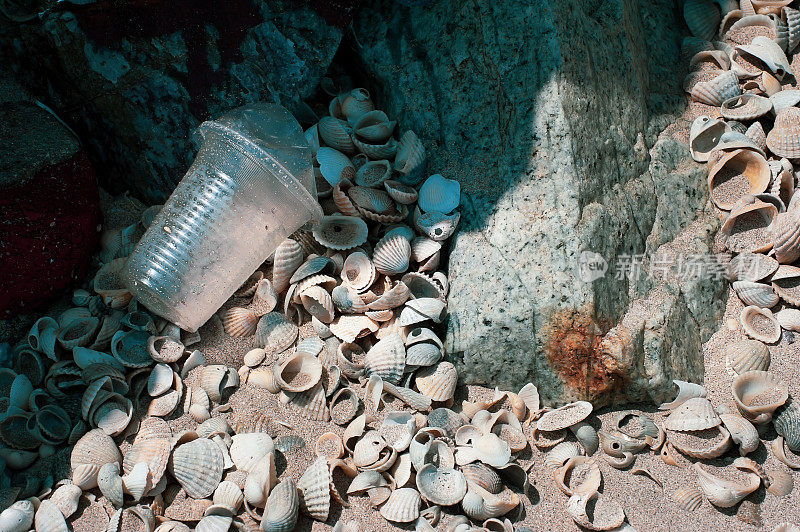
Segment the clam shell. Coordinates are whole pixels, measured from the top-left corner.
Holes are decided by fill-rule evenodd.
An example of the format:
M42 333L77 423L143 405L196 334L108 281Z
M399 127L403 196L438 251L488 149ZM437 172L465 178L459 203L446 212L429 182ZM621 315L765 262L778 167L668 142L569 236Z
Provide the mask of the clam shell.
M320 380L322 373L322 366L319 360L315 357L300 353L296 353L288 358L276 368L275 372L276 380L282 389L289 392L300 392L308 390L315 386Z
M392 138L383 143L376 144L363 141L358 138L354 138L353 143L359 151L364 154L370 159L374 160L389 159L395 159L398 147L398 142Z
M757 422L766 421L776 409L785 403L788 397L788 390L786 385L773 375L765 371L749 371L740 374L732 381L731 388L733 398L738 408L744 417Z
M610 497L604 496L597 497L594 506L591 518L588 514L587 506L592 498L578 494L573 496L568 500L566 510L575 523L590 530L610 530L619 529L623 524L625 520L625 514L621 505Z
M317 456L323 457L329 460L333 460L341 458L344 454L345 450L341 437L333 432L325 432L318 438L315 449Z
M300 498L301 509L314 519L323 522L327 520L330 508L331 492L330 487L332 480L326 457L320 455L303 474L297 482L297 488L301 491Z
M773 421L775 431L784 438L789 449L796 452L800 451L800 407L793 397L786 405L776 411Z
M408 347L406 351L406 366L412 366L425 367L434 365L442 359L443 355L441 349L436 345L432 343L418 343Z
M40 502L35 514L34 524L37 532L69 532L69 528L63 515L57 506L51 500L45 500Z
M153 360L162 363L170 363L177 362L183 355L185 351L185 346L180 342L168 336L151 336L148 340L148 351Z
M360 251L357 251L347 256L340 276L347 286L360 293L366 290L373 284L376 274L376 269L372 262L366 254Z
M795 159L800 158L800 108L794 107L788 107L778 112L773 129L767 134L767 145L771 152L781 157L785 157L789 159Z
M222 312L221 317L224 330L229 336L236 337L247 337L255 334L260 317L251 310L239 307L233 307Z
M388 275L394 275L404 272L408 269L411 252L411 247L409 242L403 235L395 234L390 236L385 237L376 244L373 256L373 264L378 272Z
M668 432L669 443L676 449L683 454L694 458L707 459L717 458L726 452L730 446L731 440L729 432L723 426L719 425L712 429L696 430L688 432Z
M739 447L740 454L743 456L753 451L758 447L760 440L757 430L750 421L739 415L735 414L721 414L720 417L727 430L729 431L732 439Z
M353 186L347 190L347 195L356 207L377 214L388 214L393 210L394 204L390 196L384 191L367 187Z
M740 120L747 121L756 119L769 113L772 109L772 102L769 98L749 93L744 93L724 101L720 107L720 112L724 118L731 120Z
M428 212L423 214L418 208L415 208L413 218L415 227L425 236L439 242L446 240L454 233L460 219L460 213L458 212L448 215L434 211Z
M224 480L217 487L213 495L213 499L214 505L222 506L231 510L232 514L236 514L243 503L244 497L242 490L236 483L228 480Z
M766 134L760 122L755 122L746 129L745 135L751 139L761 152L766 152L767 148L766 141Z
M735 72L731 71L724 71L714 78L708 81L702 81L695 84L691 87L690 94L694 100L712 106L719 107L724 101L741 94L738 78Z
M364 363L364 369L367 376L375 374L379 376L385 381L392 383L398 383L403 374L406 356L405 347L399 333L394 333L380 340L367 352Z
M300 504L300 500L296 483L293 479L285 479L276 486L269 495L265 508L263 518L261 524L261 529L266 532L291 532L294 528L297 521Z
M595 453L599 446L599 436L597 431L590 425L584 421L583 421L569 427L585 451L587 455L591 456Z
M458 378L457 372L455 366L449 362L443 361L433 366L423 368L419 371L415 380L417 389L424 395L435 401L445 402L453 398Z
M360 400L355 391L349 387L341 388L331 399L330 406L330 415L335 424L344 425L350 422L355 416L358 411Z
M121 478L124 492L128 494L133 498L134 502L138 502L142 497L152 486L149 474L148 464L144 462L136 463L130 472Z
M418 192L412 187L393 180L385 180L383 183L384 188L393 200L402 205L410 205L415 203L418 198Z
M390 138L397 122L390 121L387 115L382 111L374 110L360 115L357 120L353 122L354 132L356 138L369 143L378 144L386 142Z
M349 123L354 124L356 120L366 113L374 109L374 105L367 90L362 88L355 88L345 95L341 102L341 112L347 119Z
M351 216L335 215L330 216L325 216L319 223L314 226L313 233L315 239L321 244L331 249L340 250L344 250L359 246L366 242L368 231L367 224L360 218Z
M333 117L322 117L317 124L317 130L321 141L331 148L327 150L337 150L343 153L354 153L355 149L352 138L353 131L351 126L346 121ZM321 147L317 152L317 157L319 161L319 152L326 149Z
M510 459L511 450L508 444L493 433L488 433L475 440L471 447L458 447L455 458L457 464L462 465L478 460L493 467L499 467L507 464Z
M353 457L354 464L358 467L366 467L371 465L378 461L381 453L387 446L386 442L378 431L372 430L365 434L354 446Z
M689 0L684 2L683 9L684 18L690 31L693 35L702 39L710 40L715 36L721 17L720 10L714 3L709 0Z
M748 481L744 483L736 482L719 477L708 472L701 467L699 463L695 463L694 468L698 476L698 482L701 490L711 504L720 508L729 508L735 505L760 486L761 480L756 474L748 474Z
M231 368L224 365L210 365L204 367L201 376L201 386L208 396L210 400L219 403L223 402L223 394L227 395L225 392L231 388L238 387L238 373Z
M567 428L582 421L591 414L593 408L590 402L583 401L580 401L568 404L554 410L545 413L537 422L536 426L538 430L547 431L555 431Z
M300 245L294 240L290 239L285 239L277 248L274 255L273 265L272 282L274 289L279 293L285 291L289 285L289 280L296 270L303 262L303 251Z
M393 447L399 453L405 451L408 447L416 431L416 421L413 415L407 412L387 412L385 417L379 429L379 432L389 446Z
M70 460L70 464L73 471L73 484L77 485L82 489L86 490L91 489L97 485L97 475L101 466L111 462L119 464L122 462L122 457L114 441L100 429L92 429L80 438L73 448Z
M172 368L168 364L159 363L154 366L149 375L147 383L147 389L148 393L152 398L163 394L171 388L174 380Z
M79 487L72 484L63 484L56 489L50 499L59 509L64 517L68 518L77 511L82 491Z
M153 363L153 359L150 354L148 346L151 335L147 332L134 330L125 332L120 330L112 336L111 345L111 352L115 359L124 366L130 368L140 368L149 366Z
M779 298L774 292L771 286L767 284L748 281L736 281L732 283L732 287L741 301L746 305L753 305L762 308L770 308L778 304Z
M416 479L417 488L424 499L431 503L446 506L457 504L462 500L467 491L467 480L463 473L457 470L450 468L438 468L433 464L429 464L424 465L421 470L417 472Z
M131 472L137 463L147 463L150 473L152 485L158 484L166 469L172 447L171 441L172 437L171 430L165 421L156 417L147 417L141 423L137 434L132 446L125 456L123 463L123 469L126 474Z
M696 397L687 400L672 411L667 419L664 423L664 427L669 430L678 431L693 431L709 429L718 426L721 422L712 405L707 399L700 397Z
M405 306L402 311L399 320L399 325L404 326L413 325L424 321L431 320L435 323L441 323L444 319L446 315L446 303L437 298L420 298L407 301Z
M777 214L772 225L772 230L774 242L775 258L782 264L788 264L800 258L800 212L796 209Z
M419 200L418 204L422 212L439 212L444 214L448 214L458 207L460 200L460 185L457 181L445 178L440 174L434 174L424 182L419 191Z
M113 260L102 266L95 276L93 282L93 287L95 292L100 295L104 303L111 308L117 309L125 306L132 300L132 294L124 285L122 281L122 273L128 258L119 258Z
M426 411L430 409L432 398L417 392L409 388L391 385L393 384L386 382L383 385L383 391L399 399L416 411Z
M28 345L34 350L42 352L52 359L55 359L55 348L56 336L58 332L59 326L57 321L51 317L46 316L37 320L30 329L27 336Z
M729 265L728 271L733 281L757 281L769 276L777 270L779 265L776 259L762 254L748 253L741 253L732 259Z
M477 485L491 493L496 494L501 492L504 488L504 484L501 478L495 470L484 464L477 462L476 463L468 464L461 467L461 471L470 485Z
M768 478L770 483L765 487L769 492L777 497L784 497L790 494L793 489L794 485L792 474L783 470L778 469L770 473Z
M561 442L551 449L545 456L545 463L550 469L554 470L564 465L565 462L571 458L581 454L581 450L575 442Z
M391 177L392 173L392 164L387 160L380 160L378 161L368 161L357 170L354 180L356 185L366 187L378 187Z
M281 388L279 383L272 368L268 367L260 367L251 370L248 375L247 382L252 385L269 390L271 393L276 394L280 392Z
M398 144L394 167L399 174L398 180L405 185L416 185L423 179L425 170L427 165L427 159L424 145L413 131L409 130L402 135Z
M257 465L262 458L273 451L275 447L272 439L268 434L259 432L237 434L232 437L232 443L230 447L230 456L237 469L242 471L249 472Z
M322 287L314 285L304 289L299 295L304 308L313 316L324 323L330 323L334 317L334 305L330 293Z
M216 443L207 439L197 439L176 447L169 462L170 472L191 498L206 498L212 495L222 478L224 461L222 453Z
M420 494L418 491L412 488L400 488L393 491L385 504L380 509L380 514L388 521L402 523L407 523L415 521L419 516L420 512L419 508L422 502Z
M768 37L759 35L753 38L750 44L735 47L736 51L756 58L762 62L779 80L783 80L787 76L793 76L793 72L788 60L780 45Z
M257 326L254 339L254 346L264 348L268 354L278 353L283 351L289 347L295 342L299 330L297 326L289 321L283 314L276 312L270 312L261 317Z
M725 366L729 375L735 376L748 371L755 370L765 371L769 368L770 362L770 355L767 346L761 342L756 340L744 340L730 343L726 348Z
M764 309L754 306L748 306L741 311L740 318L740 322L745 333L753 339L766 343L776 343L780 338L781 331L780 326L773 314L769 309Z
M718 207L723 210L731 210L739 199L746 194L760 194L766 190L771 180L771 172L765 158L760 154L754 151L745 149L736 149L723 153L720 159L709 163L708 185L712 201ZM740 180L741 185L735 188L729 183L735 183ZM748 191L744 192L745 187Z

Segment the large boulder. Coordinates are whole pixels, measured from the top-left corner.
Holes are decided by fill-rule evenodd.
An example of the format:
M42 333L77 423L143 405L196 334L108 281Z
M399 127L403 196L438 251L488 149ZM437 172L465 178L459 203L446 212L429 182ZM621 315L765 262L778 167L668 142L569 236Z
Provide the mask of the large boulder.
M72 4L63 1L45 14L42 21L8 28L11 38L4 40L7 55L16 56L28 84L37 88L82 135L94 160L100 163L106 183L116 192L130 189L149 202L162 202L172 191L197 152L189 135L200 122L237 106L259 100L279 102L294 110L302 109L302 102L318 85L341 40L341 29L330 25L307 5L284 0L232 0L225 3L174 1ZM36 69L25 68L30 63L42 66Z
M508 0L466 3L450 0L409 8L387 0L361 12L354 22L354 43L381 107L422 138L432 161L429 167L462 183L462 227L449 250L450 287L447 347L466 381L513 388L530 381L537 384L544 400L550 404L581 398L600 404L636 400L660 400L671 391L671 379L703 380L702 344L716 328L724 306L725 282L717 275L692 276L676 270L685 257L710 253L717 221L708 207L703 169L689 160L684 137L689 122L680 118L686 103L680 85L685 72L680 56L681 26L671 0L538 1ZM651 264L654 255L669 259ZM643 254L642 275L636 275Z

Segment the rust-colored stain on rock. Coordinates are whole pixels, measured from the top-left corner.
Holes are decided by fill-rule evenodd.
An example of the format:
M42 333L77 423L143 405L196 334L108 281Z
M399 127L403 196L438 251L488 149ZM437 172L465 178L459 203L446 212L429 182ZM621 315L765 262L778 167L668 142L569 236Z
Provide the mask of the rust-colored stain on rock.
M557 372L567 386L573 389L581 398L591 399L600 395L620 388L624 380L624 375L615 358L609 354L608 340L619 341L624 339L604 337L604 332L611 328L611 323L600 323L589 313L582 309L565 309L555 312L544 332L544 353L552 369Z

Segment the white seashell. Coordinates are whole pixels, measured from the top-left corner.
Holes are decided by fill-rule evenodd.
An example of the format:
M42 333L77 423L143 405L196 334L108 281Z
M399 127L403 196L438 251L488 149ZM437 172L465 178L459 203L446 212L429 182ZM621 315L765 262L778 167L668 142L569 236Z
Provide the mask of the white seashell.
M283 390L290 392L300 392L309 390L319 382L322 374L322 366L319 360L315 357L301 353L296 353L276 367L275 374L277 382Z
M330 331L339 339L346 343L352 343L358 338L377 331L379 327L377 323L366 316L358 315L342 315L336 317L329 326Z
M621 505L614 500L606 496L588 496L579 494L575 494L568 499L566 511L569 516L581 527L590 530L618 530L623 525L625 518L625 514ZM588 517L587 506L591 499L596 498L594 508L592 513L592 517Z
M739 446L740 454L743 456L753 451L758 447L760 440L757 430L750 421L737 414L721 414L720 417L727 430L729 431L732 439Z
M554 447L546 454L545 463L548 467L554 470L564 465L565 462L571 458L581 454L579 446L572 442L561 442Z
M174 373L169 365L161 363L154 365L147 382L147 389L148 393L151 397L155 397L161 395L169 390L172 386L174 379Z
M691 398L706 396L706 390L701 385L679 380L673 380L672 382L677 386L678 390L674 400L670 402L659 405L659 410L671 410L676 408Z
M460 200L460 182L445 178L440 174L434 174L425 181L419 191L419 207L424 213L431 212L436 212L448 214L458 207Z
M706 398L696 397L686 401L672 411L667 419L664 423L664 428L676 431L698 431L713 428L719 425L721 421L714 409L712 404Z
M701 467L699 463L695 463L694 468L698 476L698 482L701 490L711 504L720 508L729 508L735 505L760 486L761 480L758 475L752 474L748 474L748 481L744 483L736 482L721 478L706 471Z
M735 281L732 286L740 300L746 305L753 305L763 308L769 308L774 306L778 303L779 298L774 292L771 286L766 284L748 281Z
M380 514L388 521L402 523L414 522L419 516L419 510L422 500L419 492L412 488L400 488L393 491L388 500L380 509Z
M366 223L360 218L352 216L335 215L331 216L325 216L319 223L314 226L313 231L314 238L321 244L331 249L340 250L344 250L359 246L366 242L368 231Z
M243 492L237 484L229 480L224 480L217 487L213 495L213 501L215 506L217 505L230 509L233 515L237 514L243 502L244 498Z
M510 459L511 454L511 450L508 444L493 433L489 433L482 436L473 442L473 446L460 447L456 449L455 459L457 464L462 465L478 460L493 467L499 467L507 464Z
M480 521L504 515L511 511L519 505L519 499L514 493L510 493L508 497L502 497L491 493L477 485L471 484L461 503L464 514L473 519Z
M747 371L756 370L766 371L769 367L770 363L770 356L769 351L765 344L756 340L742 340L728 345L726 349L725 365L727 371L730 375L735 376Z
M97 485L103 495L117 508L121 508L123 505L124 490L122 478L120 476L119 464L113 462L103 465L97 475Z
M403 326L413 325L424 321L431 320L435 323L441 323L444 319L446 315L446 303L438 298L421 298L407 301L405 306L401 312L398 325Z
M564 429L574 425L582 421L591 414L593 408L590 402L584 401L577 401L545 413L537 422L536 426L538 430L545 431L555 431Z
M275 466L274 453L270 452L264 456L253 466L246 479L243 490L244 497L248 504L255 507L264 507L267 501L268 496L274 486L278 483L276 467Z
M50 500L45 500L40 502L35 514L34 524L37 532L69 532L69 528L63 515L57 506Z
M427 463L421 470L417 472L416 479L417 488L422 497L428 502L444 506L449 506L460 503L467 491L467 480L463 473L457 470L450 468L437 468L435 464Z
M399 333L393 333L377 342L367 353L364 360L364 369L367 376L375 374L379 376L385 381L392 383L397 384L402 376L405 368L405 360L406 356L405 347Z
M256 313L249 309L240 307L233 307L222 312L221 315L222 324L226 334L233 337L246 337L254 335L260 318Z
M128 494L133 498L134 502L138 502L142 497L152 486L150 479L150 472L147 462L139 462L132 468L130 472L125 475L121 478L124 492Z
M794 107L788 107L777 112L777 116L775 120L774 126L767 135L767 145L771 152L781 157L785 157L789 159L796 159L800 158L800 127L797 126L800 119L800 108Z
M740 314L740 322L745 333L752 338L767 343L775 343L780 339L781 331L780 326L773 314L769 309L763 309L752 305L744 308Z
M771 419L773 412L788 400L788 387L774 375L765 371L748 371L736 376L731 385L731 392L737 407L743 416L757 423L762 423Z
M393 275L405 272L408 268L411 255L411 246L409 241L402 235L397 234L385 237L376 244L373 256L373 264L378 272L388 275Z
M293 479L285 479L276 486L269 495L265 508L263 518L261 524L261 530L268 532L289 532L293 530L297 521L300 504L297 485Z
M273 276L272 283L274 288L277 293L282 293L289 287L289 280L296 270L303 262L304 252L297 241L290 239L286 239L276 249L273 262Z
M418 373L415 382L418 390L424 395L435 401L445 402L453 398L458 378L457 372L454 365L449 362L443 361L433 366L422 368Z
M698 162L707 162L710 154L717 146L720 142L723 134L731 130L729 126L724 121L703 115L695 119L692 124L690 130L690 152L694 160Z
M387 412L385 417L379 429L379 433L381 434L388 445L392 447L399 453L405 451L408 447L416 431L416 419L411 413L405 412Z
M345 260L341 275L342 280L351 288L359 293L365 291L373 284L376 274L375 268L372 262L366 254L360 251L358 251L348 255Z
M102 465L113 462L122 463L122 457L114 441L100 429L92 429L79 439L73 448L70 461L73 472L73 484L85 490L91 489L97 485L97 475Z
M284 315L277 312L271 312L263 315L258 324L255 335L254 346L264 348L267 353L270 354L282 352L294 343L297 337L299 330L297 326L289 321Z
M14 503L0 513L0 530L7 532L28 532L33 525L35 512L34 504L31 501L26 499Z
M73 484L63 484L56 489L50 499L59 509L64 517L68 518L77 511L82 491L79 487Z
M711 80L698 82L691 87L690 94L694 100L712 106L719 107L724 101L739 95L741 91L737 74L733 71L725 71L720 74Z
M176 447L170 461L170 472L191 498L205 498L211 496L222 478L224 461L222 453L217 445L213 441L205 439L197 439Z
M309 390L302 392L287 392L290 399L289 403L293 407L299 409L302 416L308 419L319 421L329 421L329 412L327 408L325 391L319 382Z
M783 329L796 332L800 332L800 310L788 308L784 308L774 314L776 319ZM752 368L755 369L766 369L764 368Z
M428 212L423 214L418 208L415 208L413 218L415 227L424 235L436 241L440 242L449 238L454 233L460 219L460 213L456 212L450 215L448 215L434 211Z
M793 76L793 72L790 64L785 54L779 45L770 38L762 36L755 36L749 45L736 46L736 50L757 58L762 61L779 80L783 80L787 76Z
M245 472L249 472L267 455L273 452L275 447L272 439L268 434L257 432L253 433L235 434L232 438L232 443L230 447L230 456L237 469Z
M328 465L326 456L319 456L303 474L297 482L297 487L300 491L300 502L302 510L316 520L323 522L327 520L330 508L331 492L330 486L332 482L331 474Z
M141 422L133 444L126 454L123 463L123 471L130 474L138 463L147 463L151 481L153 485L158 484L166 469L172 447L171 441L172 437L171 429L164 420L154 417L147 417Z

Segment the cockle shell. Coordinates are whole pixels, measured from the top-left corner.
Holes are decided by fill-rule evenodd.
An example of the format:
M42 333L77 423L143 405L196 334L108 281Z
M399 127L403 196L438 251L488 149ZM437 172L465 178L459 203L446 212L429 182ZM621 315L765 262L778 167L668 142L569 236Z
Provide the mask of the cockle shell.
M776 155L790 159L796 159L800 158L800 119L800 108L794 107L789 107L778 112L773 129L767 134L767 144L770 150Z
M732 259L729 265L728 270L732 280L757 281L769 276L777 270L779 266L778 262L773 258L762 254L748 253L741 253Z
M379 429L379 433L383 436L386 443L400 453L407 449L416 431L416 421L413 415L407 412L387 412L385 417Z
M424 146L418 137L413 131L409 130L402 135L398 144L394 167L399 174L398 180L405 185L416 185L423 179L425 170L427 165L427 159Z
M150 478L153 485L158 484L166 469L172 447L171 441L172 435L171 430L165 421L156 417L146 417L141 423L137 434L132 446L125 456L123 463L123 469L126 474L131 472L136 464L145 463L149 466Z
M695 485L687 485L679 488L672 495L673 499L680 508L686 511L694 511L698 509L702 503L702 493Z
M562 466L568 460L573 457L581 455L581 450L575 442L561 442L551 449L545 456L545 463L550 469L554 470Z
M50 359L55 359L55 350L56 336L59 329L59 325L57 321L51 317L46 316L37 320L28 332L27 339L29 346L33 349L41 352L47 355Z
M677 386L678 390L674 400L667 403L662 403L659 407L660 410L671 410L676 408L688 400L695 397L706 397L706 390L699 384L678 380L673 380L673 383Z
M701 81L693 85L689 92L693 99L701 103L718 107L726 100L741 94L741 90L736 73L732 71L724 71L714 78L708 81Z
M392 164L387 160L380 160L378 161L368 161L357 170L354 180L356 185L366 187L378 187L392 176Z
M204 366L201 377L201 386L208 396L210 400L219 403L223 402L225 396L229 395L229 391L239 386L239 377L237 372L227 366L217 364L217 365Z
M257 326L254 339L254 346L264 348L268 354L278 353L283 351L289 347L296 340L299 330L297 326L289 321L283 314L276 312L270 312L261 317Z
M364 154L370 159L374 160L387 159L394 159L396 155L398 147L398 143L395 139L390 138L385 142L376 144L363 141L357 137L353 139L354 144L359 151Z
M394 275L404 272L408 269L411 252L411 246L409 241L402 235L396 234L381 239L376 245L373 255L373 264L378 272L388 275Z
M273 451L275 447L272 439L268 434L259 432L237 434L232 437L232 443L230 447L230 456L237 469L246 472L250 472L262 458Z
M735 505L760 486L761 480L756 474L747 474L747 481L742 483L729 480L719 477L708 472L701 467L699 463L695 463L694 468L698 476L698 482L701 490L712 505L722 508L729 508Z
M772 230L774 242L773 247L775 251L775 257L780 264L789 264L800 258L800 210L793 209L789 211L778 213L772 225ZM793 180L793 176L790 172L790 179Z
M332 482L331 474L328 465L326 456L319 456L303 474L297 482L297 487L300 491L300 502L302 510L316 520L323 522L327 520L330 508L331 492L330 486Z
M380 454L388 445L378 431L372 430L364 435L355 445L353 452L353 458L354 464L358 467L367 467L379 460Z
M221 317L224 330L229 336L236 337L247 337L255 334L260 317L256 314L252 310L240 307L233 307L222 312Z
M463 473L457 470L450 468L438 468L433 464L428 463L421 470L417 472L416 481L417 488L424 499L431 503L446 506L457 504L462 500L467 491L467 480Z
M256 462L247 475L243 489L244 497L248 504L257 507L264 507L271 491L278 481L274 456L274 452L269 452Z
M69 528L63 515L57 506L50 500L43 500L39 505L35 514L34 524L37 532L69 532Z
M410 297L411 293L407 285L402 281L397 281L392 288L367 305L367 308L372 311L390 310L398 307L407 301Z
M405 368L406 351L402 339L398 333L393 333L377 342L366 354L364 362L364 369L367 376L375 374L379 376L385 381L392 383L399 383Z
M726 348L725 366L727 371L730 375L735 376L747 371L756 370L765 371L769 368L770 362L770 355L767 346L763 343L757 340L742 340L729 344Z
M261 530L268 532L291 532L294 528L297 521L300 503L297 485L294 480L289 478L282 481L276 486L269 495L265 508L263 519L261 523Z
M380 144L386 142L390 137L396 125L396 121L391 121L383 111L377 110L373 110L360 115L353 123L354 133L357 139L374 144Z
M406 351L406 366L414 366L425 367L434 365L441 360L443 355L441 349L436 345L432 343L418 343L408 347Z
M440 174L434 174L424 182L419 191L419 208L425 213L433 211L448 214L458 207L460 200L460 185L458 181L445 178Z
M213 495L213 499L214 505L206 511L210 514L213 512L215 507L228 509L232 515L236 515L244 500L244 496L241 488L235 483L229 480L223 480L217 487Z
M327 408L325 390L319 382L309 390L302 392L286 392L289 399L289 404L300 411L301 415L306 418L318 421L329 421L329 412Z
M149 340L151 335L143 331L124 331L120 330L112 336L111 345L111 352L115 359L124 366L130 368L139 368L151 365L153 361L148 348Z
M68 518L76 512L79 504L82 491L79 487L73 484L61 484L53 493L50 499L59 509L64 517Z
M132 497L134 502L138 502L142 497L153 485L150 480L150 476L148 464L144 462L140 462L135 464L131 471L121 478L124 492Z
M224 462L221 450L213 441L206 439L198 439L176 446L169 463L170 472L191 498L205 498L211 496L221 480Z
M766 343L774 343L778 341L781 333L780 326L773 314L769 309L764 309L754 306L748 306L741 311L740 318L740 322L745 333L753 339Z
M303 251L300 245L294 240L290 239L286 239L279 245L274 254L272 284L277 293L281 293L287 289L289 285L289 280L296 270L303 262Z
M752 452L758 447L760 440L757 430L750 421L737 414L720 414L721 420L730 433L732 439L739 447L740 454L743 456Z
M350 422L355 416L358 411L360 400L354 389L349 387L345 387L338 391L332 398L330 402L330 414L333 421L340 425L344 425ZM341 402L343 406L338 406Z
M119 258L111 261L102 266L95 276L93 282L93 287L95 292L100 295L103 301L108 307L116 309L121 308L128 304L132 298L132 293L124 285L122 281L122 273L128 258Z
M299 295L304 308L312 315L323 323L330 323L334 317L334 305L330 293L321 286L314 285L303 290Z
M313 233L315 239L321 244L331 249L340 250L346 250L363 244L367 240L368 229L366 223L360 218L352 216L336 215L326 216L318 223L314 226Z
M784 406L776 411L773 420L773 424L776 432L784 438L789 449L796 452L800 451L800 404L792 397L789 402Z
M582 421L591 414L593 409L592 404L586 401L580 401L568 404L554 410L545 413L537 422L536 426L538 430L545 431L555 431L567 428Z
M101 467L107 463L122 463L122 457L114 441L100 429L92 429L79 439L73 448L70 461L72 472L72 479L74 484L85 490L91 489L97 485L97 475Z
M58 332L56 338L61 346L65 349L70 350L78 346L86 346L90 344L100 325L100 320L96 317L85 317L85 318L73 320L67 325L62 327Z
M167 364L159 363L154 366L149 375L147 383L147 389L148 393L151 397L155 397L164 394L172 387L174 379L174 373L171 367Z
M700 397L690 399L683 403L672 411L667 419L664 423L664 427L669 430L680 431L695 431L709 429L718 426L721 422L712 405L707 399Z
M377 214L389 214L394 208L394 204L390 196L385 191L376 189L358 186L353 186L347 190L348 197L357 208Z
M443 241L449 238L455 231L460 219L460 213L458 212L448 215L434 211L423 213L416 206L413 216L414 225L423 235L436 241Z
M481 521L492 518L501 516L506 514L518 506L520 501L517 495L509 491L505 497L500 494L493 494L477 485L472 484L468 486L468 490L461 502L461 505L465 515L473 519Z
M329 150L337 150L343 153L353 153L355 149L352 138L353 129L346 121L333 117L322 117L317 124L317 129L320 139L326 146L330 146ZM317 151L317 155L318 161L320 151L327 149L323 147Z
M447 311L445 302L436 298L420 298L407 301L405 306L402 311L399 320L399 325L404 326L413 325L424 321L431 320L435 323L440 323L444 320Z
M380 509L380 513L387 521L403 523L407 523L415 521L419 516L419 510L422 500L419 492L412 488L400 488L393 491L387 501Z
M720 10L714 3L709 0L687 0L683 6L683 12L684 18L691 33L695 36L705 40L711 40L716 33L721 16Z
M726 452L730 446L731 439L728 430L720 425L710 429L696 430L685 432L677 432L669 431L669 441L672 446L683 454L694 458L707 459L717 458Z
M760 194L766 190L771 180L771 172L765 158L760 154L754 151L745 149L735 149L723 154L718 160L709 163L709 172L707 181L712 201L718 207L723 210L732 210L737 201L741 199L744 194ZM736 190L728 190L732 186L723 187L728 181L734 179L747 182L747 193L740 190L745 187L740 187Z
M740 374L732 381L731 388L733 398L738 408L744 417L759 422L768 421L775 410L786 402L788 395L788 389L786 385L773 375L765 371L749 371Z
M417 389L424 395L435 401L445 402L453 398L458 378L457 372L455 367L451 362L442 361L433 366L423 368L419 371L415 380Z
M352 343L358 338L364 335L376 332L379 328L377 323L365 316L361 315L340 315L335 318L329 326L331 332L338 338L346 343ZM345 367L342 367L343 372Z
M412 187L393 180L387 180L383 182L384 188L393 200L402 205L410 205L416 202L418 198L418 192Z
M308 390L315 386L320 380L322 373L322 366L319 360L315 357L300 353L296 353L288 358L277 367L275 371L276 380L282 389L289 392L300 392Z
M318 456L333 460L338 459L344 456L345 451L342 439L340 436L332 432L326 432L321 435L316 442L315 451Z
M341 113L347 118L348 122L352 124L365 113L373 110L374 106L369 93L366 89L360 88L355 88L345 95L341 102Z
M349 254L345 260L343 268L341 273L341 277L348 286L360 293L368 289L373 283L375 279L376 273L375 267L367 255L360 251Z
M748 281L736 281L732 283L732 287L741 301L746 305L753 305L762 308L770 308L778 304L779 298L774 292L771 286L767 284ZM778 217L782 216L779 213Z

